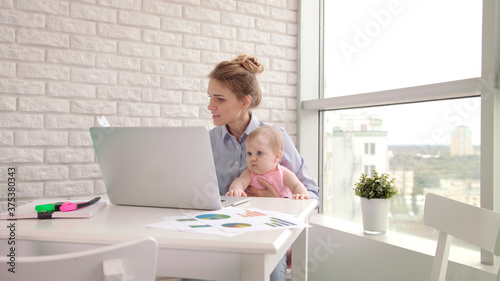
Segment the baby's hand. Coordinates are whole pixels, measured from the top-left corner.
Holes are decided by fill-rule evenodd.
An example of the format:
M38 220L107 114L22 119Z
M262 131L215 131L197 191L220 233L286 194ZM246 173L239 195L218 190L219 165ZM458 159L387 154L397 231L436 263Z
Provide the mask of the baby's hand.
M292 199L301 200L305 199L309 200L310 199L308 195L300 194L293 194Z
M226 194L226 196L233 196L246 197L247 195L244 191L237 189L233 190L229 190Z

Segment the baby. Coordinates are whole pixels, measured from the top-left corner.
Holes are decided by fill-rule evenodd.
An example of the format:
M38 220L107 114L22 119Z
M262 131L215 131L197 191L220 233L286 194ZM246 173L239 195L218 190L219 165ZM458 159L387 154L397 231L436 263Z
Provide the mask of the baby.
M233 196L248 196L245 192L246 188L251 186L257 189L267 189L259 183L258 178L262 179L273 186L282 198L305 199L310 199L306 187L301 183L293 172L282 166L279 163L281 159L284 147L284 142L282 134L278 129L272 126L262 126L253 130L247 137L245 142L246 148L246 161L247 167L238 178L233 181L226 195Z

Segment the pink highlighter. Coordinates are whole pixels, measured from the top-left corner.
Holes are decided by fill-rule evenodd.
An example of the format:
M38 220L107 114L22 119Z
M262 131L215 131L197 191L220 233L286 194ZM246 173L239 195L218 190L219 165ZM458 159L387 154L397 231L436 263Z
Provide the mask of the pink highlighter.
M76 203L66 202L62 204L59 208L60 211L65 212L73 211L79 209L89 206L95 203L100 200L100 197L97 197L87 202L80 202Z

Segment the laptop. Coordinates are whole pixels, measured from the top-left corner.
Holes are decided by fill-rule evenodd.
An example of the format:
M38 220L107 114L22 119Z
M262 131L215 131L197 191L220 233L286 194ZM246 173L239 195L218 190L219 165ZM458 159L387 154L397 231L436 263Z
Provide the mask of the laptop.
M112 204L123 205L212 210L216 210L229 206L233 206L246 202L248 198L242 197L220 196L213 156L208 132L205 127L90 127L90 132L97 158L102 174L109 200Z

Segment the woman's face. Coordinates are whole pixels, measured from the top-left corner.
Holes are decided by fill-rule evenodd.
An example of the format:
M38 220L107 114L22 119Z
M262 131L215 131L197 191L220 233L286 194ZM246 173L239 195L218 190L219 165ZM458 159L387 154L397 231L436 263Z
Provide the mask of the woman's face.
M229 88L225 87L222 83L215 79L210 79L208 86L207 92L210 99L209 103L208 108L212 114L213 123L217 126L229 124L228 125L236 124L240 119L246 112L248 108L248 103L244 100L239 100L233 92Z

